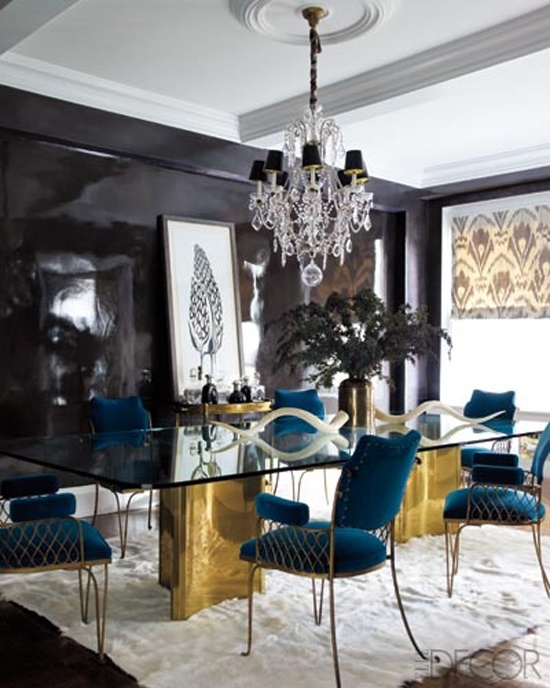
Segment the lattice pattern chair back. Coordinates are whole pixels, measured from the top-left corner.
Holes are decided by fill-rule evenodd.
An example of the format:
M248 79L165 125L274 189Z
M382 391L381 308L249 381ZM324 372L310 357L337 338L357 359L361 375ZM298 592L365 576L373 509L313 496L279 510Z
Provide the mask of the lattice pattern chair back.
M257 537L241 545L241 559L250 562L248 594L249 606L248 645L245 655L250 654L252 641L253 574L260 568L276 569L292 574L311 577L313 584L314 616L316 623L321 624L324 582L329 583L332 651L336 685L341 686L336 637L333 582L336 578L362 575L380 568L389 560L391 564L395 594L405 628L414 647L420 656L424 657L410 629L401 600L396 576L393 522L400 508L408 479L414 464L420 436L416 430L392 439L366 435L360 439L352 457L344 464L335 493L331 522L311 521L307 504L264 493L257 496L256 509L259 517ZM315 587L315 579L321 579L321 591L318 599Z
M455 576L458 570L461 534L464 528L472 525L479 526L488 524L502 526L530 526L532 531L536 554L546 592L550 597L550 582L545 571L542 558L541 535L541 524L545 516L545 508L541 500L541 487L544 476L544 466L550 451L550 422L539 437L530 468L527 472L519 466L519 457L515 455L494 456L490 454L479 454L475 456L471 472L471 481L468 487L452 491L446 498L443 513L445 526L447 582L448 595L452 595ZM504 465L504 460L508 456L508 465Z

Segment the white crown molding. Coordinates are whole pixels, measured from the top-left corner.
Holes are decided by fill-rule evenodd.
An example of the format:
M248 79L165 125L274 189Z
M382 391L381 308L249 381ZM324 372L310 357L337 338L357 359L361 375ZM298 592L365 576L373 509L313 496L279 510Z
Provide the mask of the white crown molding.
M503 153L465 160L454 163L424 168L420 186L424 188L475 179L511 173L520 170L526 170L550 166L550 142L539 146L529 147Z
M493 27L353 77L319 90L319 100L326 116L333 116L361 108L516 58L550 47L550 5ZM303 110L308 98L307 93L260 109L243 114L239 118L242 142L250 142L280 131Z
M49 64L13 53L8 53L0 56L0 84L91 107L191 131L232 141L239 142L238 119L234 116L211 109L99 78L92 77L76 71Z
M311 2L304 2L292 13L288 13L288 3L284 3L279 0L230 0L230 9L234 17L249 31L275 41L298 45L307 45L309 41L307 27L301 14L303 8L311 6ZM339 2L336 14L338 18L338 27L331 30L333 12L329 4L322 2L318 5L327 10L327 16L322 20L323 24L322 38L323 44L334 44L351 40L373 30L388 18L402 0L346 0L345 4ZM281 10L282 17L276 14L276 10Z

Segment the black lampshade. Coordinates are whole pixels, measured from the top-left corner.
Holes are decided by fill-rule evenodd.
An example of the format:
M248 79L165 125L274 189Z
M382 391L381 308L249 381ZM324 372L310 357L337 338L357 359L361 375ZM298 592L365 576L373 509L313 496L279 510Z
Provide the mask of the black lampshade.
M268 153L264 168L264 172L282 172L283 168L283 152L276 150L269 150Z
M302 168L306 170L317 169L322 168L322 162L319 149L317 144L305 144L303 148L302 161Z
M348 174L352 174L354 173L359 174L365 170L365 165L363 159L361 150L351 150L346 153L345 164L344 170Z
M254 160L252 164L249 176L249 180L254 182L261 181L265 181L266 177L264 170L264 160Z

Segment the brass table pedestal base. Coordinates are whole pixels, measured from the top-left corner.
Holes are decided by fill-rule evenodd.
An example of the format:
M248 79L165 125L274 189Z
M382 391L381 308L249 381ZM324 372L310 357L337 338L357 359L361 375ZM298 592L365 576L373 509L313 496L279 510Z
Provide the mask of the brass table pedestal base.
M408 482L402 507L396 519L395 528L395 534L397 542L404 542L413 537L429 534L435 535L444 533L443 510L445 499L448 493L460 487L460 446L421 451L417 456L419 462L414 467Z
M256 536L255 496L264 488L264 477L253 477L163 490L160 493L160 583L171 591L171 618L175 620L187 619L193 613L227 599L247 596L247 582L248 564L239 560L239 549L243 541ZM258 577L255 590L264 592L264 577Z

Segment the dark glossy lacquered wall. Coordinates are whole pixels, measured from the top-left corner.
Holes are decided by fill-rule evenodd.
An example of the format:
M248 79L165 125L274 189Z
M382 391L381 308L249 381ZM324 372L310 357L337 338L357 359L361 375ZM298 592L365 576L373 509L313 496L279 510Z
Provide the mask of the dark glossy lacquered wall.
M307 297L322 300L333 290L351 293L374 282L374 237L395 236L401 221L401 213L384 210L375 211L373 231L355 238L355 250L342 269L331 263L322 286L306 295L294 265L281 269L278 256L271 255L271 237L266 231L256 232L249 226L247 172L257 150L61 102L9 89L0 89L0 381L0 435L71 432L88 429L88 400L92 394L121 395L143 393L157 423L171 422L172 397L162 234L159 218L166 215L235 223L242 318L248 319L254 293L250 264L266 264L254 305L262 333L264 324ZM256 364L269 393L277 386L299 386L300 381L290 378L286 370L274 371L271 364L275 333L261 340ZM390 294L396 279L387 279Z

